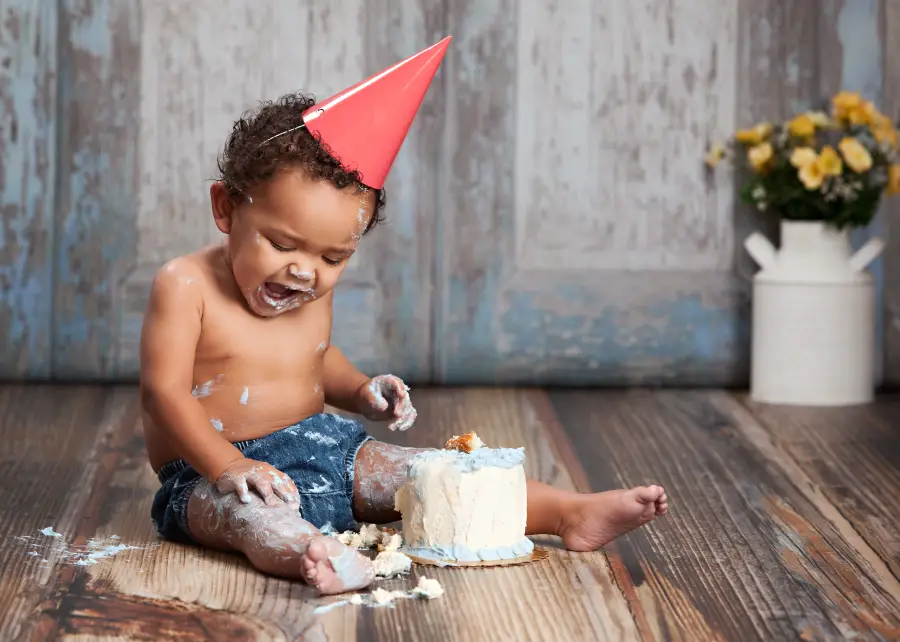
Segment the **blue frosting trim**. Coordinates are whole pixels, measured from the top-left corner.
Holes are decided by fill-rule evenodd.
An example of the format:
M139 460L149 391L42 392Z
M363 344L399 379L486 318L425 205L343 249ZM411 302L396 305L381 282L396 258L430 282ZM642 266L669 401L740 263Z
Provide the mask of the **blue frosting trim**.
M462 545L455 545L447 547L400 547L403 553L439 562L443 565L452 565L456 562L494 561L517 558L530 554L534 548L533 542L527 537L511 546L495 547L487 547L475 550Z
M409 476L414 478L414 468L422 463L437 459L451 459L459 469L468 472L485 467L511 468L523 464L525 457L524 448L490 448L484 447L469 453L453 450L426 450L412 457L409 469Z

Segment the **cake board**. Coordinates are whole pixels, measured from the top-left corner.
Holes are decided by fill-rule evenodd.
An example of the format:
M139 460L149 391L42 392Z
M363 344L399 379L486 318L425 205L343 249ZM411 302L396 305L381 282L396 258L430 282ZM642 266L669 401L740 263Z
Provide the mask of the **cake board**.
M420 557L409 553L405 553L413 562L424 565L443 567L486 567L520 565L546 559L550 556L546 550L538 548L534 548L530 554L513 558L497 560L464 561L442 560L438 560Z

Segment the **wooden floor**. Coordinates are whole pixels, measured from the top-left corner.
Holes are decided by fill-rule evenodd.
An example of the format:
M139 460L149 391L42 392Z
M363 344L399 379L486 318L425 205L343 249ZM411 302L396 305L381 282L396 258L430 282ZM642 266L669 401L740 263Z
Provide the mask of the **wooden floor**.
M381 427L372 432L403 444L438 446L449 436L474 429L492 446L525 446L529 475L561 487L588 492L651 482L664 483L671 501L671 514L595 553L573 555L559 548L555 538L535 538L551 558L527 566L491 569L413 569L410 577L378 583L387 588L410 588L421 573L439 579L447 593L437 600L403 600L391 609L351 605L315 613L326 602L303 585L260 576L242 558L158 541L149 520L149 506L158 483L145 461L134 388L4 386L0 390L0 640L577 640L900 640L900 398L887 398L865 408L824 410L757 407L740 396L718 391L667 391L413 390L420 420L410 432L390 435ZM73 563L90 540L136 547L84 567ZM48 526L63 535L57 539L40 533Z

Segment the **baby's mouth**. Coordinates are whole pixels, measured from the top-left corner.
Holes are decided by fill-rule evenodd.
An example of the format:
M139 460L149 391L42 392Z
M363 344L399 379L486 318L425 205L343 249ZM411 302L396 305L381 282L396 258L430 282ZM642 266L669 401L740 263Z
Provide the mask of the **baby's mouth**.
M269 297L275 300L284 300L298 293L298 290L295 290L289 287L276 282L265 282L263 285L263 292Z
M259 298L269 306L283 312L289 306L294 307L311 298L315 298L313 289L303 289L275 282L267 281L262 284L258 290Z

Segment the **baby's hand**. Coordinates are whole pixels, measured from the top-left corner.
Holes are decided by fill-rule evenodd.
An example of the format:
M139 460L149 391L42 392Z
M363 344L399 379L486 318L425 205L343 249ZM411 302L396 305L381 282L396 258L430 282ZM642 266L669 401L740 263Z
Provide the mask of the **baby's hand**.
M377 375L359 389L361 413L368 418L374 420L393 420L388 426L390 430L406 430L413 425L417 416L417 412L411 402L407 387L401 379L393 375Z
M277 501L276 496L287 503L299 505L299 494L294 483L289 476L279 471L267 463L245 458L237 460L228 466L216 481L216 487L218 491L224 494L235 492L243 503L250 503L251 497L249 489L252 488L257 492L267 505L274 505Z

